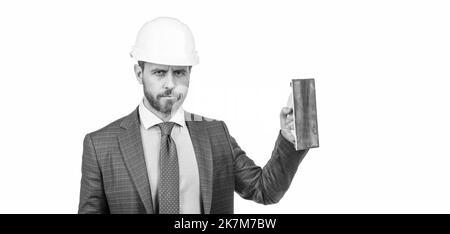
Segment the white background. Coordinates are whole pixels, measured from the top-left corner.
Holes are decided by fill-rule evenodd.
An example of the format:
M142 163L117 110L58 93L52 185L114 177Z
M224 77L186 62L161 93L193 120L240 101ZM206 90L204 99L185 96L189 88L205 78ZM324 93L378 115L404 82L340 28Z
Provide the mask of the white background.
M277 205L265 206L235 196L235 213L450 213L450 152L448 148L450 136L449 112L450 88L450 6L448 1L212 1L11 1L0 2L0 100L1 104L0 151L0 213L73 213L77 211L81 173L82 140L85 134L98 129L132 111L142 99L142 89L135 79L129 54L137 32L143 23L158 16L174 16L188 24L195 36L201 63L193 68L189 93L185 105L186 110L225 121L240 145L257 164L263 166L270 157L279 128L279 112L286 103L289 92L289 80L295 78L316 78L320 148L312 149L301 164L288 192Z

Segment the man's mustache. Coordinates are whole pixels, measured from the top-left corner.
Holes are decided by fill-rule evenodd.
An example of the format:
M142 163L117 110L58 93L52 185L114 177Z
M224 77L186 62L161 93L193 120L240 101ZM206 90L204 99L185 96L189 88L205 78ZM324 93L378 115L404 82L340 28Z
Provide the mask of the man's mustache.
M172 91L173 90L169 90L167 91L166 91L162 93L157 95L156 98L159 99L163 97L166 97L173 96L177 98L177 100L180 100L182 96L182 94L178 94Z

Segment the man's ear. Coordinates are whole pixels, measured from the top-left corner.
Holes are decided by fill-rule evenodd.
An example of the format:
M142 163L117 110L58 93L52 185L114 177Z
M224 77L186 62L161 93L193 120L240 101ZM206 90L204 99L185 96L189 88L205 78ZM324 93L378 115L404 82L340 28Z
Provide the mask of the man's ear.
M136 77L137 81L141 84L143 84L143 72L141 68L138 64L135 64L134 66L134 70Z

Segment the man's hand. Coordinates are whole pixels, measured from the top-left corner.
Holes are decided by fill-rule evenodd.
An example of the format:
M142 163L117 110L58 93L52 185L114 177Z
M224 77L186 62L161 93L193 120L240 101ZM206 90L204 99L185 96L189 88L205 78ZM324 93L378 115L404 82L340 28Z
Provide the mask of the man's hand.
M288 107L283 107L280 113L280 123L281 133L283 137L294 144L295 144L295 137L292 132L294 129L293 109L294 108Z

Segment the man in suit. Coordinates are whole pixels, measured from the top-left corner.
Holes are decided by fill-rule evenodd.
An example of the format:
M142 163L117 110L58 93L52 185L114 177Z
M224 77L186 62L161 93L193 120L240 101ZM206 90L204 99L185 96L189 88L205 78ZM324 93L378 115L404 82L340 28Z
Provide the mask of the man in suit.
M291 132L293 128L292 109L285 107L280 112L280 131L270 159L263 168L256 165L239 146L234 138L230 135L227 127L223 121L211 119L185 111L182 106L187 94L192 66L198 63L198 57L195 51L193 36L188 27L177 19L165 17L161 17L147 23L141 28L131 54L138 62L134 68L137 80L143 86L144 98L137 108L128 115L109 124L101 129L86 135L84 141L79 213L234 213L233 198L235 192L245 199L250 199L263 204L270 204L278 202L287 190L307 150L296 151L294 147L294 137Z

